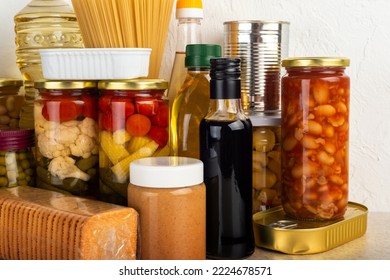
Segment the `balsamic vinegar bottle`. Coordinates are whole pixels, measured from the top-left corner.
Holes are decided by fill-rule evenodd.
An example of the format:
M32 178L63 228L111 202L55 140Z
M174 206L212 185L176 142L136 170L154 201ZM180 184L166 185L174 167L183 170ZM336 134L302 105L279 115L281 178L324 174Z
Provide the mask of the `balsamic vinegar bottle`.
M252 123L245 115L241 106L240 65L240 58L214 58L209 60L211 64L210 77L210 102L208 114L202 120L200 124L200 158L204 164L204 180L206 187L206 252L208 258L219 259L238 259L247 257L254 252L254 240L252 224Z

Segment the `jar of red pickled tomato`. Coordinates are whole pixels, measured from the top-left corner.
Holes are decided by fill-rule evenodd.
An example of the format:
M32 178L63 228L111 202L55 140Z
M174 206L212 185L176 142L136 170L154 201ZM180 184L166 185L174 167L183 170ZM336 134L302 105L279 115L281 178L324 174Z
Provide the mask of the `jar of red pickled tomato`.
M99 81L98 86L100 94L98 104L99 114L100 144L99 161L100 193L102 200L127 206L127 188L129 181L129 165L133 160L146 157L169 155L168 138L169 110L167 101L164 97L164 93L168 86L168 82L160 79L134 79L130 80L121 80Z
M98 140L97 83L92 81L57 81L51 80L34 83L39 92L39 97L35 99L34 110L34 123L36 143L36 186L42 188L75 195L95 198L97 194L98 172L98 160L99 144Z
M282 63L286 70L286 74L282 79L282 147L281 151L282 163L282 205L287 215L300 219L315 220L331 220L343 217L348 204L348 153L349 131L350 91L350 79L345 73L345 69L349 64L349 59L337 57L303 57L285 59Z

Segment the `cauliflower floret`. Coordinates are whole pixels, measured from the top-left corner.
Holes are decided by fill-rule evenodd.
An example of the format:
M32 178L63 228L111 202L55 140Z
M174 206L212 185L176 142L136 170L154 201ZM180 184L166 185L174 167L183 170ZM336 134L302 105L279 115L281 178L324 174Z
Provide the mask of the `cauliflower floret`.
M96 140L84 134L80 134L76 140L75 143L70 145L70 148L72 155L79 157L87 158L91 156L92 153L97 155L98 150L98 146Z
M56 128L54 133L55 139L56 142L62 144L66 146L69 146L74 143L80 134L80 129L76 126L68 126L65 124L61 124Z
M70 157L66 156L61 156L54 158L50 163L48 167L49 172L53 175L57 176L61 179L70 178L76 178L80 179L84 181L88 181L90 179L90 175L80 170L75 164L75 160Z
M60 156L66 156L70 154L70 149L67 147L63 145L58 143L51 138L46 137L46 133L43 133L37 136L37 144L39 151L40 152L42 156L49 158L54 158Z
M92 138L97 139L98 135L97 130L98 132L98 126L95 120L91 118L85 118L84 120L80 122L78 126L82 133Z

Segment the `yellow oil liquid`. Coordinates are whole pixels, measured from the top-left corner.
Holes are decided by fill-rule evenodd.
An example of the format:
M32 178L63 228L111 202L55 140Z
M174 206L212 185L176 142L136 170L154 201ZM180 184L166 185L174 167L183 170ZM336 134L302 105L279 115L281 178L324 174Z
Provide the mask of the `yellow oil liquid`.
M176 52L170 80L169 84L168 93L169 105L171 109L174 100L176 96L184 82L186 77L187 69L185 66L185 61L186 53L184 52Z
M24 128L34 128L33 109L33 105L37 92L34 87L34 82L43 79L39 49L54 48L83 48L83 43L81 33L75 14L69 4L62 0L49 0L43 1L37 0L33 0L14 17L15 27L15 34L17 65L20 70L24 80L24 92L26 101L21 110L19 127Z
M190 157L199 159L199 126L201 121L206 114L209 106L210 94L210 87L208 71L196 72L188 72L184 83L175 98L171 110L170 129L171 155L178 156Z

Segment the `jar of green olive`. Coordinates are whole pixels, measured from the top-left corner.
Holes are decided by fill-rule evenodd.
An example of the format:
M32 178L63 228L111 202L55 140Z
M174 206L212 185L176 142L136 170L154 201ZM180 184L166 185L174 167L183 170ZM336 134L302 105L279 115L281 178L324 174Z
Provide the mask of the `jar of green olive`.
M32 150L34 146L34 139L35 137L33 129L7 129L3 130L0 130L0 188L6 187L25 186L34 186L35 178L35 162L34 155Z
M253 176L252 185L253 213L255 213L277 206L281 205L281 155L280 151L281 127L281 117L278 113L274 115L261 115L249 116L252 122L253 138Z

